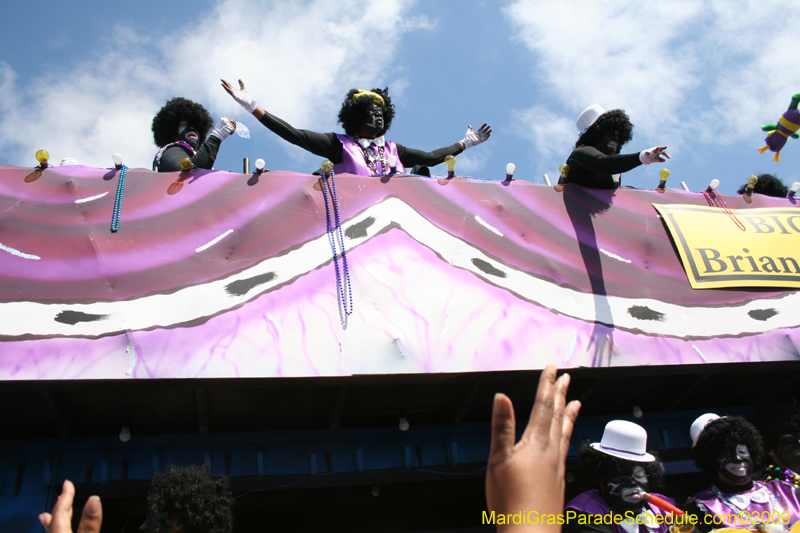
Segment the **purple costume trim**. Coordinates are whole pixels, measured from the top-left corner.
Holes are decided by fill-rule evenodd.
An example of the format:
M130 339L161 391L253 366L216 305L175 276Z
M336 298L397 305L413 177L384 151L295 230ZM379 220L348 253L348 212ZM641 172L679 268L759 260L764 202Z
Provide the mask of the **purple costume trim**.
M165 151L169 148L176 146L180 146L188 150L192 157L193 155L194 157L195 151L188 143L181 141L177 141L179 142L174 142L161 147L155 156L153 166L154 170L158 168L162 156Z
M751 513L756 512L760 513L766 511L770 513L788 511L790 515L790 524L800 519L800 503L792 486L779 480L775 480L765 483L755 481L752 489L738 493L726 493L720 492L724 498L729 499L734 497L738 494L745 495L751 495L765 487L774 497L763 503L758 503L751 500L745 511ZM712 489L707 489L690 498L689 502L694 501L705 514L722 516L735 514L733 510L717 497ZM738 525L746 525L748 521L742 520ZM734 528L738 524L729 524ZM773 504L777 501L779 508Z
M624 513L614 508L595 490L591 490L580 494L567 503L564 510L571 509L591 515L605 515L610 513L624 517ZM665 516L670 514L646 502L644 507L654 513L652 514ZM665 533L669 531L669 525L664 521L654 529L647 529L661 533ZM620 524L608 524L608 527L615 533L628 533ZM657 496L674 505L675 503L673 499L662 495L653 493L653 495ZM634 511L635 516L639 514L638 511Z
M372 171L366 163L361 146L353 139L347 135L335 134L343 146L342 152L343 162L335 165L333 170L337 173L347 173L365 176L373 176ZM397 159L396 171L404 174L406 170L399 158L396 144L392 141L386 141L384 149L387 160L389 155L394 155ZM378 161L375 168L383 175L389 174L390 168L382 168L382 164Z

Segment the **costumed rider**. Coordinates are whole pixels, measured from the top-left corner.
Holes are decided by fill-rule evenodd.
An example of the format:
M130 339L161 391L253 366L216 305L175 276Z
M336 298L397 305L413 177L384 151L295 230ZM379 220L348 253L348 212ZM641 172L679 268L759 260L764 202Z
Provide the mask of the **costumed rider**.
M703 532L728 527L776 531L787 530L800 516L800 503L792 487L783 481L775 480L764 483L753 479L754 468L761 465L764 455L761 437L754 426L741 417L719 417L711 412L700 417L693 423L690 433L694 443L692 450L696 466L712 481L711 487L689 498L685 507L687 514L696 516L696 528Z
M669 530L670 524L674 524L674 517L646 501L651 485L660 485L663 468L659 460L653 455L646 452L647 434L644 428L629 421L613 420L605 426L601 442L583 445L579 453L579 462L587 477L597 483L597 488L578 495L565 506L566 521L563 527L564 533L663 533ZM672 505L674 501L664 496L654 495Z
M396 172L402 173L416 165L434 166L443 162L446 156L458 154L487 140L491 133L491 127L485 124L475 131L469 126L464 138L457 143L429 152L409 148L385 139L384 135L391 125L395 110L388 93L388 88L367 90L350 89L339 112L339 120L346 134L322 133L299 129L272 115L259 106L240 79L238 89L222 79L222 86L240 105L273 132L285 140L334 163L334 172L368 176L391 174L389 155L397 159Z
M595 103L582 112L575 123L580 135L571 154L566 162L570 166L566 182L593 188L611 189L619 187L621 183L620 174L633 169L642 164L661 163L665 162L664 157L671 158L666 152L666 146L653 147L639 153L621 154L621 148L632 139L633 126L624 110L618 109L607 111Z
M167 102L155 116L152 123L152 129L155 144L160 148L153 161L153 169L161 172L180 171L180 160L188 157L196 167L203 169L212 169L221 144L236 128L236 123L228 118L222 118L212 127L213 121L207 110L201 105L185 98L175 97Z
M797 492L800 483L800 413L790 414L781 409L775 409L763 413L753 421L762 436L767 457L770 464L764 472L763 481L781 480L792 485Z

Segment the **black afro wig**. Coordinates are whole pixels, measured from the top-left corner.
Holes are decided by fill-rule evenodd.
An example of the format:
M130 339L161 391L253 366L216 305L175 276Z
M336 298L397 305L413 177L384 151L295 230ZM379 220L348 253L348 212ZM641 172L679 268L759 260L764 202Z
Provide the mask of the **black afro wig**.
M591 146L598 147L598 145L607 135L611 135L615 132L619 132L619 146L620 148L632 139L633 131L633 127L626 112L620 109L614 109L604 113L581 135L576 143L575 148L582 146Z
M185 98L175 97L168 101L154 117L151 129L154 135L154 141L157 146L162 147L178 139L178 126L181 121L185 120L197 129L199 137L198 145L202 145L213 125L212 118L206 109L201 105Z
M616 471L622 471L624 466L628 465L641 466L645 469L651 491L660 488L662 484L664 469L657 455L652 451L648 452L656 457L656 461L644 463L631 461L612 456L597 450L591 447L590 443L586 442L581 448L579 452L578 459L582 469L585 474L589 479L594 481L607 476Z
M692 451L695 463L700 470L713 479L718 479L717 462L720 453L727 443L743 444L748 447L754 466L757 469L763 465L764 457L764 451L761 437L755 427L743 418L738 416L727 416L712 421L702 430Z
M157 526L158 533L170 531L171 521L174 517L187 533L231 533L233 529L233 517L231 507L233 500L228 485L227 478L213 479L207 466L192 465L184 467L170 467L154 478L147 496L147 507L148 519Z
M788 187L778 178L770 174L762 174L758 176L758 180L754 188L753 192L769 196L785 198L788 193ZM745 194L747 187L746 183L741 186L737 192L737 194Z
M348 136L356 137L360 126L368 121L370 117L370 112L372 105L377 103L368 95L362 95L357 98L353 96L360 91L357 89L351 89L348 93L342 106L338 116L338 120L342 125ZM376 88L371 90L382 97L384 101L384 105L379 104L383 111L384 129L377 134L382 135L389 129L395 113L395 109L388 94L388 88L380 89Z

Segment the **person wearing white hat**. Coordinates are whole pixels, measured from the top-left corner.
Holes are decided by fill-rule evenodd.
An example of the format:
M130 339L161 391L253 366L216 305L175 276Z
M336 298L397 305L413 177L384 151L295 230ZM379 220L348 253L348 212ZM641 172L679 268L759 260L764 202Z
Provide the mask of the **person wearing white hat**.
M576 124L580 135L573 151L566 162L569 166L566 182L594 188L611 189L619 187L621 183L620 175L642 164L663 163L669 156L666 151L666 146L653 147L638 153L621 154L621 149L632 137L633 126L624 110L618 109L607 111L595 103L583 111L577 119Z
M634 423L621 420L613 420L606 425L600 442L585 444L579 452L579 461L588 478L597 482L597 488L583 493L571 500L565 507L566 522L563 529L565 533L665 533L670 529L664 517L668 512L658 508L648 502L650 486L660 484L663 468L657 457L646 451L647 435L645 429ZM675 504L672 499L660 495L654 495L670 504ZM599 524L596 516L605 518Z
M696 466L712 481L711 487L689 498L685 506L686 514L695 517L697 528L702 532L726 527L741 528L753 528L758 524L770 524L787 529L789 525L800 519L800 503L792 486L778 479L764 483L754 480L754 469L763 465L764 453L762 441L755 427L743 418L736 416L718 417L708 414L700 417L692 424L693 454Z

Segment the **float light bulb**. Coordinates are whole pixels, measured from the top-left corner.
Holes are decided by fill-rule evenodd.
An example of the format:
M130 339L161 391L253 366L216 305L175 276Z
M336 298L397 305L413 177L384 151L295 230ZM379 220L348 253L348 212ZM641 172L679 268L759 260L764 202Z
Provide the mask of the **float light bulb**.
M568 164L564 163L559 166L559 171L560 175L562 178L566 178L569 172L570 168Z
M185 157L180 160L179 164L181 169L184 170L188 170L192 168L193 164L190 158L186 157Z
M720 182L718 179L714 179L710 182L709 187L711 189L715 189L719 186Z
M406 430L407 432L410 427L410 425L406 417L401 417L399 421L399 422L398 426L400 430L405 432Z
M122 166L123 159L120 153L114 153L112 156L112 160L115 166L118 167Z
M391 154L388 157L388 163L391 168L396 168L397 164L397 157Z
M38 150L35 155L36 160L42 165L46 165L48 161L50 156L48 152L45 150Z
M659 173L660 179L666 181L670 175L671 174L669 170L665 168L664 168L659 171Z
M633 407L633 413L632 413L635 418L640 418L644 415L643 411L639 405Z
M447 155L445 159L445 164L449 172L453 172L454 170L456 159L453 155Z
M128 442L131 438L131 434L129 426L125 425L123 425L120 433L119 436L120 441L124 443Z
M325 175L328 176L330 175L332 171L334 166L332 162L330 160L326 160L322 163L321 167Z
M261 158L257 158L254 163L255 167L258 172L262 172L265 166L265 160Z
M795 193L797 193L800 188L800 182L794 182L792 185L790 190Z
M506 166L506 174L514 176L513 175L515 171L516 167L513 163L508 163Z
M747 182L747 188L751 189L754 188L758 181L758 177L754 175L752 175L748 177Z

